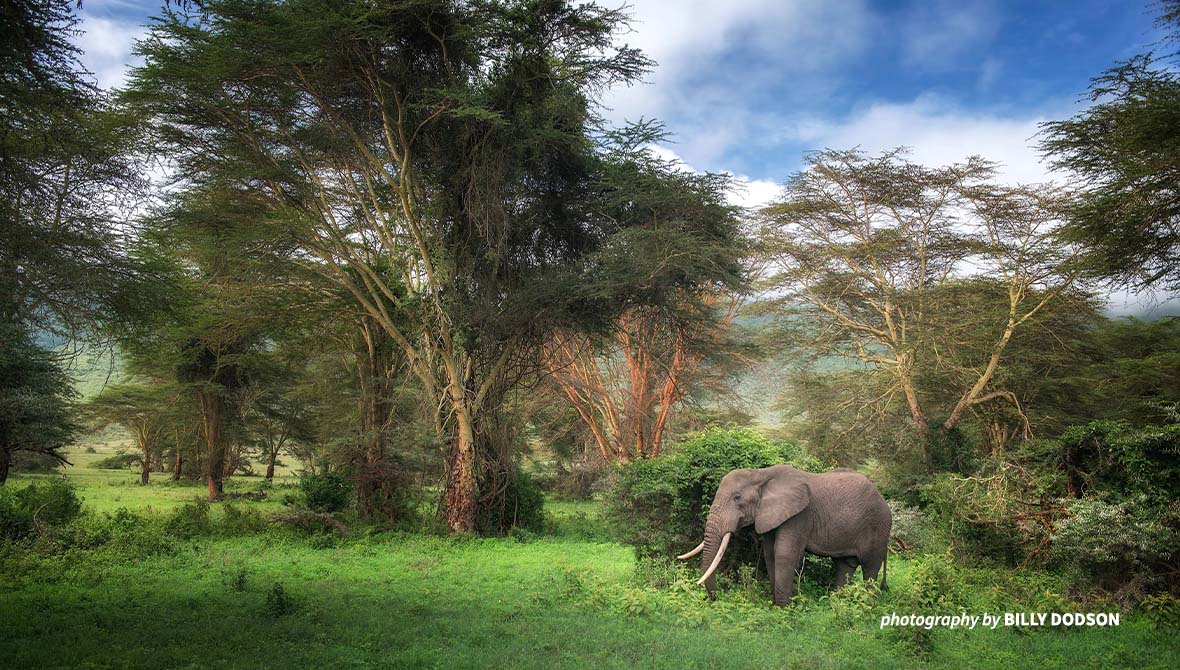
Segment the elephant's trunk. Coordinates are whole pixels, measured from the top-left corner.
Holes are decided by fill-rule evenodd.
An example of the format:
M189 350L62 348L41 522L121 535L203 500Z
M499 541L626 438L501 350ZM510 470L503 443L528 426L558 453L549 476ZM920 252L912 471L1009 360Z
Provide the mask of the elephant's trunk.
M722 520L724 516L723 511L715 508L710 511L706 524L705 537L701 554L701 563L702 577L698 583L705 586L710 599L715 598L715 586L716 582L715 573L722 559L732 531Z
M716 555L711 563L706 569L704 574L701 579L696 583L699 585L708 582L712 584L714 574L723 557L728 544L731 537L731 533L726 533L722 538L721 543Z

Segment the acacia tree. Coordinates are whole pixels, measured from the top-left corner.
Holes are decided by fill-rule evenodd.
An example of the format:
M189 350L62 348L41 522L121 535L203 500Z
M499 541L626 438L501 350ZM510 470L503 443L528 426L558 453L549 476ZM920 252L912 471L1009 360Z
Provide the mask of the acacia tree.
M126 312L146 286L137 285L138 274L125 253L124 232L111 212L138 192L141 182L130 156L136 139L133 125L128 123L91 82L79 60L80 50L69 40L79 24L68 3L45 0L6 0L0 13L0 34L5 35L0 50L0 229L0 321L19 324L32 331L73 335Z
M767 247L768 287L776 296L769 304L812 325L811 346L819 353L853 359L869 366L889 380L873 403L886 404L899 393L903 398L915 432L925 443L932 432L929 400L938 395L920 387L923 376L935 371L954 389L937 426L944 432L955 428L969 409L999 399L1021 407L1015 392L996 383L1006 350L1015 334L1070 292L1079 277L1070 262L1077 252L1054 236L1065 211L1061 194L1045 188L999 186L992 183L994 165L977 158L948 167L928 168L908 162L900 149L871 158L858 151L822 151L808 156L805 169L788 182L782 200L763 210ZM973 286L1000 295L1000 310L970 310L954 288ZM971 346L963 346L963 333L971 333ZM981 332L989 344L977 345Z
M83 411L93 429L100 430L112 425L118 425L130 433L138 450L137 459L141 467L141 484L148 485L153 466L162 460L163 441L177 419L174 409L178 389L168 384L131 384L116 385L106 388L98 395L86 402Z
M1092 105L1070 119L1043 124L1042 150L1055 166L1071 171L1080 178L1084 196L1077 201L1065 232L1074 240L1085 245L1096 273L1142 287L1157 285L1173 289L1180 288L1180 194L1175 186L1180 179L1180 80L1174 48L1180 35L1180 1L1163 0L1157 4L1163 10L1157 24L1169 31L1166 45L1174 50L1164 54L1148 53L1136 55L1092 80L1089 95Z
M207 2L197 17L168 11L139 48L147 62L137 73L130 98L152 117L158 136L187 179L199 181L231 164L241 186L267 196L306 254L306 265L341 286L403 352L409 367L441 412L436 425L453 440L446 485L446 515L452 532L473 531L477 496L477 437L484 419L494 424L499 401L530 362L544 333L600 309L572 288L587 256L612 228L587 205L597 163L590 133L596 122L588 99L607 85L634 80L648 64L638 53L611 43L624 17L619 11L549 1L457 3L444 0L384 5L303 0L280 2Z
M624 298L625 307L605 334L567 329L556 332L546 343L544 354L548 374L577 412L605 461L624 461L658 455L674 408L709 374L717 375L724 367L721 363L737 349L730 331L746 283L742 260L748 248L734 208L725 203L731 184L728 174L693 174L645 149L663 137L660 124L649 122L614 136L617 142L603 184L603 205L610 218L623 224L625 231L610 243L614 250L603 270L608 279L600 283Z
M75 394L69 378L49 353L39 348L18 324L0 322L0 486L6 482L14 457L20 452L45 455L61 463L68 463L62 451L72 441L79 428L72 418Z

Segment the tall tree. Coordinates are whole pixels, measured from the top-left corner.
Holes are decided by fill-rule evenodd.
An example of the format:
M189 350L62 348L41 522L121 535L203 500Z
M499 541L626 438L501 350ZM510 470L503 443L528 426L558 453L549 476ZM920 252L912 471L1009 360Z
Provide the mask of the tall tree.
M568 329L556 332L545 344L546 370L576 410L604 460L617 462L658 455L675 407L710 374L716 375L737 348L731 331L746 281L742 262L749 248L740 228L736 210L725 202L732 180L725 174L693 174L645 149L663 136L659 124L647 123L614 133L615 146L609 157L603 185L605 212L625 229L614 239L598 285L625 300L624 308L605 335Z
M619 11L549 0L462 3L445 0L377 5L310 0L284 2L230 0L206 3L199 17L168 12L139 47L147 62L137 73L131 98L152 116L160 139L188 180L200 181L231 164L240 184L268 197L306 253L307 266L340 285L403 352L410 369L441 411L439 426L452 440L446 487L446 521L455 533L474 530L480 452L476 437L493 434L498 402L533 361L538 344L550 330L601 310L575 289L588 254L612 231L612 224L588 206L597 163L590 135L596 123L589 98L604 87L633 80L648 64L637 52L612 44L624 15Z
M1180 35L1180 1L1161 0L1159 24L1169 32L1164 46L1172 50L1161 55L1151 52L1134 56L1092 80L1089 95L1092 105L1069 120L1044 123L1041 148L1055 166L1074 172L1080 178L1085 195L1075 208L1066 232L1073 240L1087 245L1097 273L1141 287L1157 286L1180 289L1180 196L1175 185L1180 181L1180 79L1174 47Z
M78 59L80 52L69 40L79 24L70 3L57 0L4 0L0 5L0 176L0 321L19 324L32 331L77 334L128 310L145 287L136 285L137 274L126 254L124 223L116 219L117 210L126 209L142 183L131 157L136 143L135 129L91 82Z
M0 486L6 482L15 455L19 452L45 455L62 463L67 462L62 450L74 439L79 427L74 420L74 393L71 381L51 355L36 345L28 334L17 324L0 321Z
M937 369L950 374L954 390L950 404L939 408L938 429L951 431L971 408L992 401L1020 402L1011 389L998 385L997 374L1013 336L1074 288L1078 272L1069 264L1076 251L1053 236L1064 212L1061 197L1049 189L1000 187L991 183L994 166L979 159L937 169L909 163L899 149L872 158L856 151L824 151L808 156L805 169L788 181L783 200L764 209L769 288L777 295L770 304L813 325L811 345L820 353L845 357L871 366L890 380L881 397L902 394L916 434L925 441L932 431L932 417L920 381L923 374ZM956 287L967 287L967 296L981 290L1000 296L998 310L970 310ZM958 347L963 331L987 339L986 347Z

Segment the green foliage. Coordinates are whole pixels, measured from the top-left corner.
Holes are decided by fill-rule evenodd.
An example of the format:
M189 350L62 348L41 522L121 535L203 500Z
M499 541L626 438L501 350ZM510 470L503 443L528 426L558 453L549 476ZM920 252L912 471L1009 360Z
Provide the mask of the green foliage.
M966 554L980 556L1013 564L1025 555L1025 546L1029 540L1027 532L1033 528L1019 526L1015 520L1009 518L1010 500L1002 478L986 479L982 477L964 477L951 473L944 473L934 477L919 489L924 513L934 526ZM1000 487L992 487L993 483L999 483Z
M1099 274L1146 285L1180 286L1180 237L1175 226L1180 199L1174 187L1180 167L1180 77L1176 69L1177 55L1174 51L1161 57L1150 52L1138 54L1117 64L1090 82L1091 106L1069 119L1045 124L1042 145L1054 166L1074 172L1086 187L1084 200L1076 207L1067 233L1072 239L1087 245L1092 269ZM1180 15L1173 0L1166 0L1155 5L1163 11L1158 21L1173 45L1180 36Z
M292 613L296 608L295 602L281 582L275 582L267 593L265 604L265 611L270 617L277 618Z
M167 516L164 526L166 532L179 538L190 538L210 534L214 528L210 515L210 503L206 500L198 498L175 509Z
M722 477L733 469L766 467L785 463L814 472L822 470L822 465L796 444L772 442L753 430L711 428L691 436L659 458L638 460L619 468L614 488L608 497L607 517L618 532L622 541L635 547L640 556L674 556L698 544L703 536L705 518ZM739 533L731 543L731 551L751 563L756 562L751 538Z
M1065 478L1066 494L1080 496L1090 492L1121 498L1144 496L1161 501L1172 499L1180 489L1180 423L1134 427L1128 421L1100 420L1067 429L1056 443L1046 446L1058 448L1050 457L1050 464Z
M300 478L299 487L303 504L308 509L314 512L335 513L343 511L349 504L351 496L351 488L347 479L344 475L338 472L326 472L321 474L307 474Z
M12 486L0 487L0 538L21 539L34 533L66 524L78 516L82 508L82 504L73 485L63 479L49 479L30 484L19 490Z
M891 535L894 545L904 552L925 553L938 553L947 547L948 539L943 528L932 521L922 509L894 500L888 500L892 513L892 524Z
M967 589L962 575L957 568L957 559L949 552L941 555L929 554L920 556L910 563L905 588L899 597L914 613L943 614L953 612L958 612L965 606L967 599Z
M6 480L16 452L34 452L62 460L61 450L73 441L79 428L74 416L73 401L75 394L68 376L51 354L35 344L29 334L16 324L0 317L0 486Z
M1051 557L1057 567L1081 577L1096 578L1111 586L1160 586L1168 573L1174 573L1180 566L1180 510L1173 504L1160 506L1145 498L1130 499L1116 503L1090 498L1067 501L1071 516L1057 524L1050 550ZM1173 576L1168 582L1177 583Z
M837 624L842 628L853 629L875 612L881 593L878 581L856 581L852 580L841 588L831 593L827 599Z
M925 442L925 448L929 464L929 468L936 472L950 472L964 474L972 474L977 468L975 445L960 427L956 427L949 430L944 430L940 427L932 429Z
M544 504L545 500L543 491L531 476L517 468L507 477L503 493L488 504L481 505L477 511L476 528L483 534L502 535L507 534L516 529L523 529L530 533L541 533L545 526Z
M243 507L227 502L221 505L223 516L221 522L221 530L225 533L231 535L247 534L263 532L269 528L270 524L260 511L251 507Z
M1140 603L1141 609L1157 628L1176 629L1180 628L1180 600L1170 594L1165 593L1146 597Z
M96 460L89 465L97 469L120 470L125 470L141 461L142 456L136 453L122 452Z

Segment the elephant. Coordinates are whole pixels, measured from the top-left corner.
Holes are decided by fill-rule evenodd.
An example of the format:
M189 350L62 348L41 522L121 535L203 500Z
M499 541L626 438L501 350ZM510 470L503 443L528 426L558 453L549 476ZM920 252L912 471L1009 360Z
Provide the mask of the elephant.
M707 517L704 540L694 549L677 557L683 561L701 553L702 578L696 583L705 586L710 600L715 598L715 572L722 559L732 534L738 529L752 524L760 537L775 606L788 606L793 593L793 574L800 568L804 552L832 558L836 572L835 586L840 588L859 565L866 580L876 580L879 572L885 565L880 582L881 590L886 588L888 542L892 524L892 513L884 498L868 478L851 470L842 469L819 474L802 471L788 465L778 465L765 468L732 470L722 478Z

